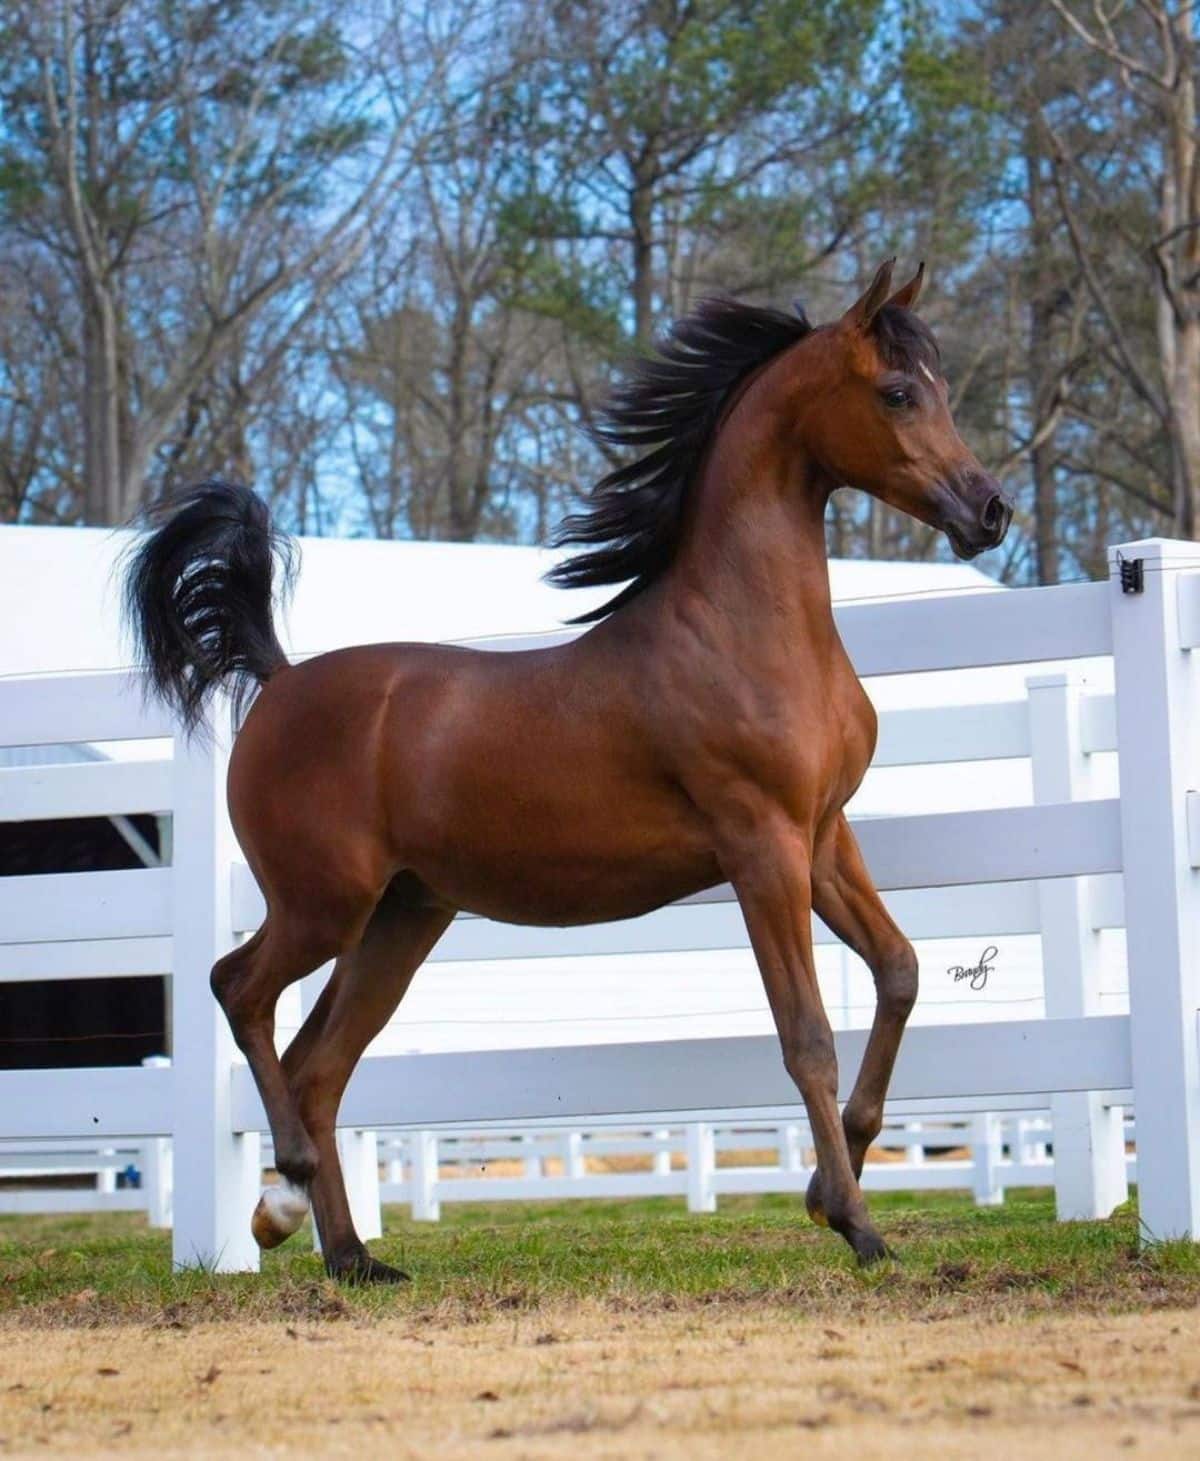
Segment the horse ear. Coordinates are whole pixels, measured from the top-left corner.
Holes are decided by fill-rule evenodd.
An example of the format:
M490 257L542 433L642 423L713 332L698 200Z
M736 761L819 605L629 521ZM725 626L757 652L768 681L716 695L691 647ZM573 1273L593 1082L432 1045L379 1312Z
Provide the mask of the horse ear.
M850 308L843 317L844 321L864 331L869 329L876 315L887 301L891 287L892 275L896 260L893 256L880 266L867 290Z
M915 308L921 293L925 271L925 263L921 261L914 276L893 295L886 303L890 306L894 306L910 310Z

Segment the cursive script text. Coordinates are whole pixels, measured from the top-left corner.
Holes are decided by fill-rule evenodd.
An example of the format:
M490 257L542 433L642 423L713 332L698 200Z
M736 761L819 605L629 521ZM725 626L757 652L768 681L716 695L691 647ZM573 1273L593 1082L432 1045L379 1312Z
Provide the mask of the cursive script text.
M984 950L977 965L967 967L960 965L950 967L947 971L956 983L966 980L973 991L980 991L985 988L988 977L994 966L989 960L996 958L999 949L995 946L988 946Z

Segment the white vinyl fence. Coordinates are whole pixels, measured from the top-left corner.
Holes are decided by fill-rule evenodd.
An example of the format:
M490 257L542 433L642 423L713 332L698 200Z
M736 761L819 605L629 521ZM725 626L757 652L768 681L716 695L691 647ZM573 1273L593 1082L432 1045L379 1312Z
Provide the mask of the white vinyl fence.
M1200 1061L1198 1057L1200 742L1200 548L1152 539L1119 550L1144 566L1142 591L1125 595L1115 575L1106 583L840 606L835 617L861 676L1113 657L1116 695L1088 695L1067 673L1034 679L1024 700L960 711L900 710L883 716L877 766L1033 757L1036 805L865 819L856 828L874 877L910 938L1042 934L1045 956L1046 1018L912 1027L892 1081L893 1113L1051 1110L1060 1217L1106 1214L1125 1192L1124 1106L1136 1104L1141 1217L1149 1234L1200 1237ZM174 1141L174 1260L253 1270L259 1259L248 1228L261 1177L263 1109L207 985L211 964L262 917L261 897L235 846L224 808L227 708L219 713L210 745L175 743L173 757L0 771L2 819L168 812L173 816L173 864L144 870L0 879L0 980L172 972L170 1067L0 1072L0 1138L27 1143L94 1143L96 1148L168 1136ZM710 1202L726 1179L712 1158L718 1132L781 1111L804 1117L772 1036L743 1036L366 1057L351 1082L341 1111L343 1149L359 1204L378 1171L375 1132L401 1127L420 1133L408 1166L438 1184L438 1131L565 1125L586 1133L611 1122L659 1130L686 1127L697 1201ZM746 940L732 892L723 886L628 923L564 930L526 929L460 916L435 952L434 961L735 948ZM175 727L120 674L0 680L0 744L16 746L170 739ZM1126 928L1130 1014L1099 1014L1096 930ZM1089 795L1090 756L1119 750L1120 799ZM856 1073L867 1032L849 1029L836 1035L844 1092ZM408 1199L434 1205L448 1194L436 1189ZM489 648L526 648L529 638Z
M633 1131L622 1129L492 1131L483 1136L432 1132L395 1133L378 1145L388 1173L379 1193L383 1202L409 1203L415 1220L437 1221L442 1202L668 1196L683 1196L692 1212L714 1212L719 1195L805 1192L811 1172L811 1133L793 1117L751 1122L720 1119ZM863 1185L869 1191L971 1190L978 1205L997 1205L1008 1188L1049 1186L1054 1182L1055 1164L1047 1149L1054 1136L1049 1113L1021 1112L961 1116L891 1117L884 1125L864 1172ZM1125 1158L1130 1181L1136 1177L1135 1158ZM1133 1138L1132 1122L1126 1122L1125 1140ZM641 1158L640 1170L626 1165Z

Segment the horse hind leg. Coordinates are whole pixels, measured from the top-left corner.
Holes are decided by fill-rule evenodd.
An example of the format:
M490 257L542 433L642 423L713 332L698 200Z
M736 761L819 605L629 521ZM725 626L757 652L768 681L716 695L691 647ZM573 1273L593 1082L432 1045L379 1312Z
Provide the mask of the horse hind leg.
M338 921L314 922L271 908L265 923L250 940L221 959L212 971L211 987L227 1018L237 1046L246 1057L264 1105L275 1149L275 1164L284 1182L264 1193L252 1220L253 1235L262 1247L274 1247L299 1227L308 1211L307 1191L317 1169L318 1153L303 1124L274 1045L276 1003L283 990L359 939L370 912L370 905Z
M319 1155L311 1193L326 1266L331 1275L355 1282L395 1282L407 1276L372 1257L355 1231L336 1145L336 1116L347 1082L367 1046L391 1017L415 974L453 917L449 910L414 907L394 892L385 895L371 918L358 947L339 957L329 983L284 1057L284 1065L300 1114Z

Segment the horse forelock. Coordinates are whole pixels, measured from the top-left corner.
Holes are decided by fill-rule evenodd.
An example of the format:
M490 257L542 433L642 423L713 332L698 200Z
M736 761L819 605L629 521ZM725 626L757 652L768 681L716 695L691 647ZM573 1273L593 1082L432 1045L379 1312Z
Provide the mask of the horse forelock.
M938 344L928 325L913 311L894 305L885 305L876 316L872 325L871 333L880 355L886 365L892 369L931 373L936 377L941 372L941 359Z

